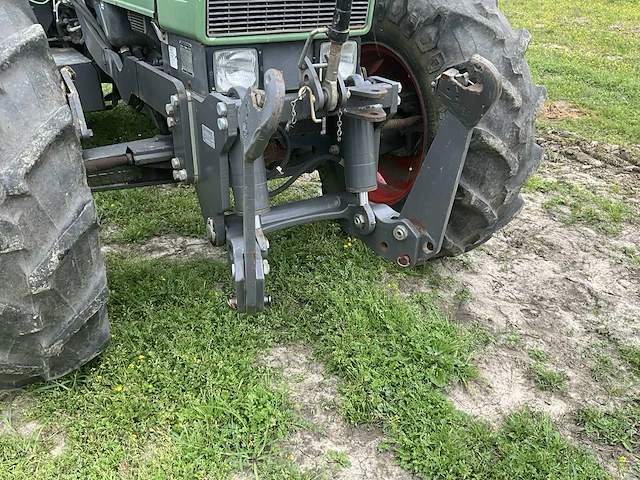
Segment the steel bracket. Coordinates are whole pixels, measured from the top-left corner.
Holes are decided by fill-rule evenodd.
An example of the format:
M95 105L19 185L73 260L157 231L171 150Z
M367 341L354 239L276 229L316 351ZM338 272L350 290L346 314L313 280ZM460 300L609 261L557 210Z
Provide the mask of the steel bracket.
M93 131L87 127L86 121L78 92L73 79L75 77L75 73L72 68L68 66L65 66L60 69L61 76L65 87L67 100L71 110L74 126L77 134L80 140L85 140L91 138L93 135Z
M227 223L226 238L228 245L229 261L235 285L236 297L229 303L239 311L251 314L264 309L265 301L264 289L265 269L269 269L266 257L268 244L262 232L259 218L256 214L256 191L254 162L264 169L263 152L278 126L284 104L285 92L285 84L282 75L278 70L270 69L264 74L264 91L254 88L248 89L243 96L238 113L240 135L239 140L243 148L242 221L241 228L237 221Z
M435 256L442 247L446 229L474 127L478 124L501 94L501 77L494 65L479 55L474 55L463 67L468 71L462 72L455 68L449 69L439 76L434 85L435 90L440 100L447 109L440 127L423 161L413 187L408 196L400 213L403 218L408 219L419 229L424 239L420 257L412 260L412 264L421 260Z

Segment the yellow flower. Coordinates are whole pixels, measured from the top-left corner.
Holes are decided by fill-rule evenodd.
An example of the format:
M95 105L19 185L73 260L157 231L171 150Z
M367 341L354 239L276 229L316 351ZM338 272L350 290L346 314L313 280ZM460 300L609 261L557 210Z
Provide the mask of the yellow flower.
M620 456L619 460L621 464L622 463L625 463L627 460L628 459L624 456Z
M110 206L113 207L116 205L113 203L111 203Z
M132 363L130 363L128 367L130 369L132 369L136 366Z
M134 432L131 436L132 439L135 440L137 439L137 436Z
M103 376L99 375L95 378L98 380L102 379L102 377Z
M119 392L122 391L123 387L120 385L119 385L115 387L115 391Z
M289 454L288 456L289 460L294 460L295 458L294 454Z
M163 275L161 278L162 281L166 281L166 279Z
M146 357L144 355L140 354L139 356L138 354L138 359L141 360L142 360Z

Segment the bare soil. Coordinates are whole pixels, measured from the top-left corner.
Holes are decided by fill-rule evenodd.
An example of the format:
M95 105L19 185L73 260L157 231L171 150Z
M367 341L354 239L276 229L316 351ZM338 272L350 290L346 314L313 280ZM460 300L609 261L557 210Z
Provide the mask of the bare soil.
M307 424L307 428L294 433L285 448L303 471L312 472L318 476L339 480L387 479L400 480L408 480L418 478L409 472L394 464L394 456L388 451L380 451L384 437L380 428L373 425L352 426L343 419L339 412L340 397L338 391L338 379L325 374L324 365L312 358L311 350L306 347L294 344L275 347L261 360L266 365L282 372L283 378L291 392L291 397L298 407L300 416Z
M532 410L550 413L559 431L575 443L591 450L614 477L620 477L617 466L621 455L635 460L633 455L623 449L596 444L588 439L575 422L575 412L583 407L615 407L638 390L636 379L619 360L615 360L616 377L607 381L594 381L590 369L595 365L590 350L598 345L613 355L613 346L618 342L640 346L640 263L633 262L621 252L640 247L640 173L638 152L620 147L588 142L565 132L550 132L538 141L547 149L547 159L537 173L546 179L563 180L602 188L602 192L610 192L612 184L637 214L636 219L621 226L619 235L611 237L583 225L567 225L543 208L547 194L525 194L526 205L517 217L483 246L461 257L436 261L435 272L447 279L453 289L440 289L424 280L401 284L401 290L406 294L418 291L429 291L436 295L455 321L464 324L479 324L491 332L495 340L479 357L479 380L467 386L455 385L448 394L459 409L481 417L493 424L499 424L507 414L528 405ZM536 388L530 370L532 360L526 350L536 348L550 356L549 367L566 373L568 379L566 393L552 393Z
M593 114L594 113L563 100L558 100L556 101L550 101L544 104L540 113L540 118L554 122L559 122L568 119L579 119Z
M30 420L25 416L25 412L31 405L30 399L16 391L0 392L0 434L11 433L18 435L26 439L46 438L51 447L49 454L54 457L61 455L66 445L65 435L63 431L56 431L39 421L35 420Z
M151 238L144 243L132 245L109 244L101 246L104 254L114 253L121 254L126 254L148 259L169 258L186 259L201 255L226 263L226 251L224 247L214 247L207 238L201 238L185 237L177 235L165 235Z

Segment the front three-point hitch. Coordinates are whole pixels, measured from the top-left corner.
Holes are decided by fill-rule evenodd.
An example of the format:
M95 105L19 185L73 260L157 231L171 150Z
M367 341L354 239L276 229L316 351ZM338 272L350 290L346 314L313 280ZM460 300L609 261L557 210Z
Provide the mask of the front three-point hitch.
M265 236L269 232L318 220L339 219L347 233L359 238L377 253L403 267L414 266L437 254L440 250L473 130L501 93L500 75L489 61L475 54L466 64L446 70L431 86L446 109L440 128L423 161L415 183L399 213L386 205L369 202L368 192L377 189L377 172L381 130L396 112L402 87L398 82L374 76L366 78L356 73L343 79L338 72L342 46L348 37L348 24L351 2L338 0L333 26L311 32L299 59L300 87L297 93L286 95L283 77L278 70L268 70L264 76L264 89L235 90L225 105L226 114L238 128L238 134L229 156L236 213L224 215L224 234L228 248L228 260L235 283L236 298L230 300L230 305L242 312L256 313L271 301L265 294L265 277L271 269L267 260L269 244ZM345 192L271 207L263 154L268 142L282 122L291 130L301 119L310 119L333 136L330 151L321 161L338 161L344 168ZM312 63L307 54L315 35L326 33L331 42L327 63ZM212 222L208 226L219 240L219 227Z
M265 278L271 269L267 259L269 244L265 235L270 232L319 220L339 219L344 229L380 255L404 267L416 265L439 253L473 130L501 93L500 75L489 61L476 55L463 64L446 70L431 84L435 94L446 110L436 135L420 165L412 187L400 210L369 201L369 193L378 188L378 159L382 150L389 152L389 142L381 132L412 123L416 117L394 119L400 101L401 83L355 69L345 76L340 74L340 65L347 39L351 0L337 0L332 26L311 31L299 56L279 70L267 69L258 85L247 88L235 87L225 92L196 90L187 83L129 54L120 58L105 54L120 94L130 102L140 99L156 112L163 112L171 135L85 150L84 155L90 185L96 190L158 184L174 181L194 183L210 240L217 245L227 245L229 266L235 283L235 296L228 304L247 314L261 311L271 300L265 293ZM298 176L328 162L338 162L334 169L345 172L342 192L271 207L270 196L288 187ZM274 138L282 139L288 148L286 158L271 170L269 157ZM267 180L275 175L292 177L271 193L268 189ZM313 39L322 34L329 38L328 55L315 53L320 45ZM289 163L295 146L297 158ZM230 189L235 203L232 211Z

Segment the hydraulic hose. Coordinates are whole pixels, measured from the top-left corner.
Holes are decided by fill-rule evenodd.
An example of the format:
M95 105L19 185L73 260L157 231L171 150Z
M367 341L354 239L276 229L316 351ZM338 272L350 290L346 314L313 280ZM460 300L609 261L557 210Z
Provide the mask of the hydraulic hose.
M269 191L269 197L273 197L281 193L294 183L301 175L309 170L317 167L327 161L333 161L338 162L342 159L339 156L328 154L315 157L300 165L287 181L272 191Z

